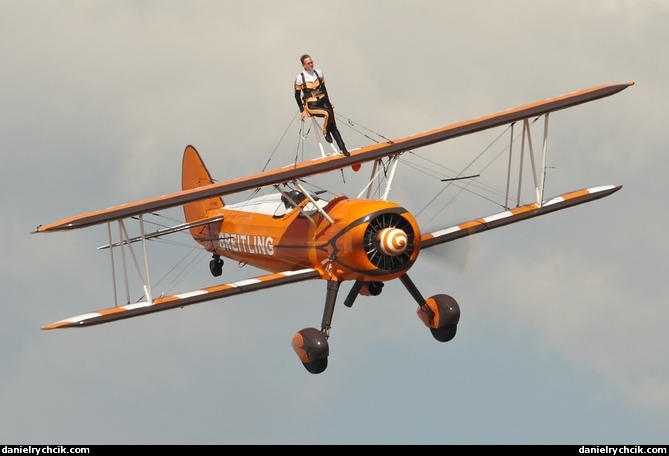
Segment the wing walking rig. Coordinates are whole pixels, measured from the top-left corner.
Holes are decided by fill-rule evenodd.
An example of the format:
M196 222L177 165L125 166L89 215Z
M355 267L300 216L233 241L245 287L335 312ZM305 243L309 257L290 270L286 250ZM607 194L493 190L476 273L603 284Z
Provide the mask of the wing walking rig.
M436 340L446 342L455 336L460 316L459 304L451 297L441 293L425 299L407 273L422 250L481 232L605 197L619 190L622 185L606 185L569 192L550 199L543 199L543 179L538 183L535 172L536 201L428 233L423 233L413 215L400 205L387 200L390 181L381 199L337 197L327 201L306 191L299 179L369 162L374 162L373 176L382 159L390 159L391 179L401 154L449 139L519 122L529 130L529 119L544 117L543 168L545 164L548 118L550 113L615 94L634 84L630 82L593 87L392 141L371 145L350 151L350 156L329 155L241 178L215 183L195 147L187 146L182 157L182 191L87 213L37 227L35 233L66 231L102 224L108 224L110 252L117 248L128 249L138 266L131 244L142 242L146 274L142 278L145 299L65 319L43 327L49 329L89 326L307 280L320 279L326 282L325 306L320 329L307 327L294 335L292 346L308 373L319 374L327 368L331 322L340 285L345 281L354 282L343 303L350 308L358 295L373 296L380 294L385 281L399 279L418 304L417 314ZM214 278L222 275L223 257L265 270L266 275L168 296L152 297L146 246L146 240L188 229L195 242L211 253L210 270ZM144 230L144 215L176 206L183 206L186 223L152 232ZM263 187L273 187L277 192L239 204L225 205L224 196ZM138 218L141 235L134 238L128 236L124 220ZM112 242L111 223L118 223L120 241Z

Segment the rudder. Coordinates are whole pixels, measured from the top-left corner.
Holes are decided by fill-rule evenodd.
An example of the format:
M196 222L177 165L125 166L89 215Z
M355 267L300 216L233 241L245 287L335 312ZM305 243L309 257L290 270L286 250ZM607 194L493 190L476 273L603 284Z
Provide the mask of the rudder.
M182 166L182 190L188 190L213 184L213 180L209 172L203 162L198 152L193 146L189 145L184 152ZM224 207L224 200L220 197L213 197L202 200L189 203L184 206L184 213L186 222L189 223L209 218L209 211L220 209ZM195 237L200 232L201 228L191 228L191 233Z

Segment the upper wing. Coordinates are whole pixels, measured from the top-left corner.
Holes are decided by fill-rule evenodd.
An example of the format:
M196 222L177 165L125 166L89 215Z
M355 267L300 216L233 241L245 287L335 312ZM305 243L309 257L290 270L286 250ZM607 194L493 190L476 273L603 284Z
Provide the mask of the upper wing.
M459 123L392 141L368 146L352 151L349 157L341 156L328 156L245 177L179 192L87 213L50 224L37 227L35 232L60 231L80 228L160 210L212 197L222 196L326 172L419 148L452 138L469 134L570 107L615 94L632 85L631 83L598 86L533 103L509 110Z
M68 318L42 327L45 330L72 327L84 327L137 316L222 298L228 296L246 293L276 286L319 278L322 274L314 269L308 268L306 269L270 274L240 281L214 286L176 295L156 298L153 302L144 301L123 306L113 307Z
M532 203L489 216L462 223L448 228L421 235L421 248L427 248L481 232L559 210L605 197L619 190L623 185L608 185L606 186L594 187L564 194L546 201L540 207L536 203Z

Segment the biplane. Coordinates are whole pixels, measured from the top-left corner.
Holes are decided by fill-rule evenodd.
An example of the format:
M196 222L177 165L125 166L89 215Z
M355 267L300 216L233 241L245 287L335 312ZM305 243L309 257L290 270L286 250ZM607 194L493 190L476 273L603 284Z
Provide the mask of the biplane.
M327 369L331 323L341 283L352 282L343 304L350 308L358 296L378 296L385 282L398 279L416 302L418 316L437 341L448 342L455 336L460 317L460 308L456 300L447 294L438 294L425 298L408 273L423 250L482 232L609 196L621 188L620 184L591 187L569 192L547 199L543 196L544 176L549 113L617 94L634 82L593 87L399 139L382 142L351 150L349 156L321 151L318 157L245 177L220 182L214 181L197 150L189 144L182 155L182 191L79 215L35 228L34 233L68 231L103 224L107 225L110 252L122 249L124 264L131 255L141 279L144 296L137 302L129 302L55 322L41 329L81 328L289 284L318 279L325 283L324 309L320 328L306 328L297 332L292 339L292 347L308 372L318 374ZM527 145L532 156L534 152L528 132L529 119L544 120L541 170L534 174L535 201L508 205L500 212L424 233L411 212L388 198L391 182L400 157L407 152L443 141L501 126L522 125L523 131L522 154ZM213 277L221 277L224 258L265 271L261 275L231 283L222 283L180 294L153 296L146 251L147 241L177 232L189 232L195 242L212 255L208 268ZM308 190L302 185L302 179L352 167L357 170L364 163L371 163L370 183L382 170L386 180L385 190L375 197L363 191L357 198L336 194L332 199ZM151 231L144 227L144 215L178 207L183 207L184 223ZM227 196L262 188L269 189L268 194L251 198L241 203L226 204ZM136 243L142 244L145 268L143 272L132 247ZM130 220L139 222L139 236L130 236L125 224ZM118 224L118 238L112 236L112 224Z

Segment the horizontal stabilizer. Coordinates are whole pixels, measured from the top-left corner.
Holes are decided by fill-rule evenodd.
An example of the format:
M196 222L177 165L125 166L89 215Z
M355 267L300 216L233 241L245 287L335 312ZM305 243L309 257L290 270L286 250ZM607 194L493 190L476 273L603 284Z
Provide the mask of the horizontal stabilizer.
M205 225L211 223L218 222L223 220L223 216L218 216L200 220L190 223L185 223L170 227L161 229L147 233L143 237L143 238L147 240L186 230L195 227ZM137 236L124 241L120 241L112 244L111 247L116 247L141 241L142 240L142 236ZM98 247L98 250L107 249L111 246L108 244L103 246Z
M56 322L42 327L43 330L48 330L61 328L80 327L90 326L138 316L156 312L190 305L267 288L314 279L322 277L320 272L314 269L308 268L303 270L281 272L221 285L214 286L175 295L157 298L152 302L140 302L101 310L80 315Z
M426 248L441 244L485 231L531 218L591 201L608 196L622 188L622 185L609 185L585 189L564 194L546 201L540 206L534 203L507 210L503 212L466 222L444 229L421 235L421 248Z

